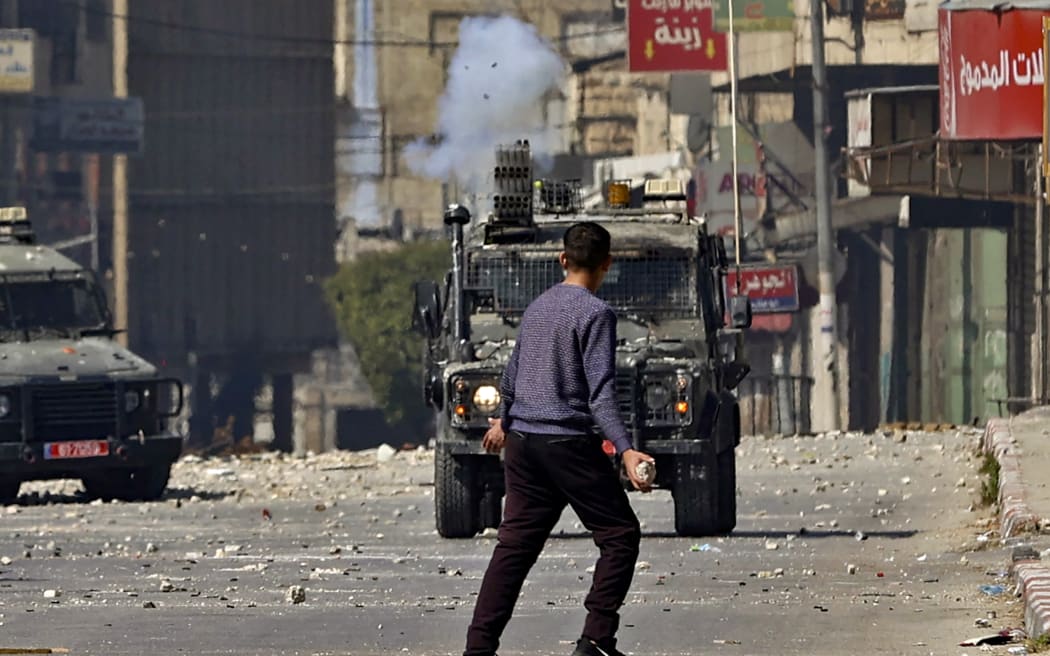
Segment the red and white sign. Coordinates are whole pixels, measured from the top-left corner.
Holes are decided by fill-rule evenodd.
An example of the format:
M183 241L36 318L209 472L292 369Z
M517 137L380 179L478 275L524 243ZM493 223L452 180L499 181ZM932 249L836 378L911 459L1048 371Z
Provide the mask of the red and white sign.
M764 314L788 312L794 312L800 309L797 265L749 265L740 269L740 291L751 299L753 314ZM737 277L735 267L731 267L726 276L727 299L737 295Z
M941 137L954 140L1003 140L1042 138L1044 68L1042 46L1042 17L1049 12L1034 10L1010 10L999 12L980 10L953 11L941 9L939 13L939 53Z
M714 31L714 10L711 0L629 0L627 4L628 72L655 72L726 71L728 58L726 34Z

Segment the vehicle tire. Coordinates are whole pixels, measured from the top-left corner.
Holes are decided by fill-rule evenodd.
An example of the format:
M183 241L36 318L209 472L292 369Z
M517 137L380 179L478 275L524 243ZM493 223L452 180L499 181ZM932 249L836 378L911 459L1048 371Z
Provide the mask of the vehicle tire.
M718 503L714 497L716 486L712 478L716 474L704 455L681 455L674 458L674 469L672 485L675 519L675 528L677 535L685 537L698 537L714 535L719 532L718 511Z
M129 483L126 490L125 500L134 501L154 501L159 499L163 496L170 478L171 463L164 463L145 466L131 470Z
M435 454L435 504L436 526L440 535L445 538L467 538L475 536L480 528L480 506L477 459L469 456L458 457L439 447Z
M7 505L15 503L18 497L21 482L18 478L0 477L0 505Z
M718 496L717 503L718 510L717 531L722 534L729 534L736 528L737 518L735 449L730 449L717 456L717 492Z

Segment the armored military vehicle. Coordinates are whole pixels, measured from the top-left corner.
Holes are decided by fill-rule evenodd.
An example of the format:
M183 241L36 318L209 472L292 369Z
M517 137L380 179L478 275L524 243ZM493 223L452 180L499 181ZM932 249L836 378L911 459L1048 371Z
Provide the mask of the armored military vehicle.
M161 497L167 485L171 466L181 453L183 439L168 428L168 422L182 407L182 386L178 380L159 376L156 367L117 344L105 295L94 274L52 249L37 243L24 207L0 208L0 503L9 503L17 497L21 482L40 479L79 478L90 495L106 499L149 500Z
M447 209L445 221L452 229L452 267L441 286L430 280L416 283L415 327L425 335L424 397L436 414L435 488L437 529L444 538L469 537L499 524L504 490L500 456L486 454L480 444L490 418L500 414L500 376L511 353L522 313L534 298L564 278L558 258L566 228L583 220L600 222L612 234L613 264L598 293L618 314L616 394L635 447L656 458L656 487L672 492L676 533L687 537L730 533L736 524L735 448L740 440L739 408L732 391L750 370L738 357L742 329L750 325L750 305L745 298L735 298L727 309L724 281L728 263L722 238L708 234L704 222L687 216L683 184L669 180L647 180L640 199L629 180L610 184L599 207L584 209L578 181L533 180L531 153L526 141L498 150L492 211L483 221L471 222L470 212L457 204ZM633 490L610 443L603 444L628 490Z

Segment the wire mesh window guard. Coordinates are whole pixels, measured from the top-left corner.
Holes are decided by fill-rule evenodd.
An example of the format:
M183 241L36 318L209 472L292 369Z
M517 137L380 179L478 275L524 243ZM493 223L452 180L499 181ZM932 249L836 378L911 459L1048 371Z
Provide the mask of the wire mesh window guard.
M599 296L618 312L674 318L694 317L699 316L695 261L682 255L653 252L614 253L613 264L598 292ZM558 259L558 253L551 251L504 251L497 252L473 252L468 255L466 288L474 292L481 307L500 313L522 313L533 299L564 279L564 273Z

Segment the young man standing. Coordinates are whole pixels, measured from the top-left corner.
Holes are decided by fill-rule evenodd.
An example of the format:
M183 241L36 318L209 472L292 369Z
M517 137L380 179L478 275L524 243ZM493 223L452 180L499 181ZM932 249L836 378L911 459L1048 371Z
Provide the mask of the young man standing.
M585 606L589 613L573 656L623 656L615 649L620 609L630 587L639 550L640 526L616 472L590 429L595 424L621 456L634 487L646 493L651 488L634 473L638 463L654 459L632 448L615 396L616 314L595 295L611 265L611 234L597 223L585 222L568 228L560 261L567 274L564 281L538 296L524 312L516 344L501 381L502 419L492 420L482 445L493 454L505 448L505 510L494 552L483 580L468 633L465 656L494 656L525 579L567 504L573 508L601 551Z

